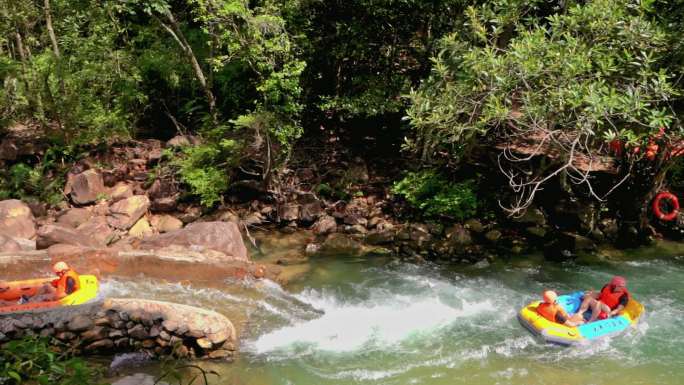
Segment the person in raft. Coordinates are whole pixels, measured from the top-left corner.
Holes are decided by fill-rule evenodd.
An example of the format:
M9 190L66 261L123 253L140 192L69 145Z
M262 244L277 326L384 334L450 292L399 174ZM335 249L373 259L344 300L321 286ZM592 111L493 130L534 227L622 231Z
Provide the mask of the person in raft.
M590 308L592 312L591 316L587 322L592 322L598 319L605 319L619 314L625 307L629 301L630 295L626 287L626 278L619 276L614 276L608 284L604 285L599 294L592 290L585 293L584 297L577 314L582 314Z
M23 296L19 303L54 301L58 300L76 291L80 288L80 282L79 275L64 262L60 261L53 265L53 271L59 278L52 280L49 284L45 284L38 288L36 294L30 297Z
M551 290L543 291L543 302L538 305L537 310L538 313L548 320L554 322L571 327L575 327L583 324L584 320L577 320L567 314L561 305L557 304L557 298L558 296L556 292Z

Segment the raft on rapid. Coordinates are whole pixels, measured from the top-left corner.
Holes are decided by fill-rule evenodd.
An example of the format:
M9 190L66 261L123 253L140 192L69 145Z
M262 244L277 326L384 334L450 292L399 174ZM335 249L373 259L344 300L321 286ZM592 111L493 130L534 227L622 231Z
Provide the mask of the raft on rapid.
M7 282L9 289L0 292L0 299L5 301L14 302L17 304L0 307L0 314L6 313L21 312L39 309L46 309L67 306L81 305L91 301L98 297L99 285L98 279L93 275L79 275L80 288L76 291L58 300L38 302L18 303L22 296L31 297L37 293L40 287L46 284L50 284L53 278L41 278Z
M542 301L535 301L522 308L518 315L519 322L534 334L541 336L545 341L563 345L572 345L618 334L626 330L637 323L644 310L643 305L631 297L620 315L574 327L565 326L558 323L549 321L537 312L537 307ZM558 302L568 314L574 314L580 306L585 292L579 291L572 293L558 296Z

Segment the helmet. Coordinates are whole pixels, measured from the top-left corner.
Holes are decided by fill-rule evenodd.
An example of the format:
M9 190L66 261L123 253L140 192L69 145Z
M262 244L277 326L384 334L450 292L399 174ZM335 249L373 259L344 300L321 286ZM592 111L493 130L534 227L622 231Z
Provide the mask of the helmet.
M556 300L558 296L556 292L551 290L548 290L543 292L543 298L545 303L554 303Z
M64 262L63 261L59 261L53 265L53 271L56 273L62 272L68 270L69 270L69 266Z
M624 277L620 276L614 276L610 282L610 285L614 287L617 286L626 286L626 280Z

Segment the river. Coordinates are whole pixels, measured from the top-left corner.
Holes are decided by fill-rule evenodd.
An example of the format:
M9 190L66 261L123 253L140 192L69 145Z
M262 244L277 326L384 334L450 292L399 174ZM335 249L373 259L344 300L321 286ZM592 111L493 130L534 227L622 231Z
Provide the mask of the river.
M106 295L129 296L175 301L216 310L232 318L241 332L241 354L235 363L203 363L203 367L219 372L220 378L211 378L211 384L234 385L409 384L541 384L557 385L618 384L684 384L684 257L656 248L635 251L611 262L583 263L551 263L534 256L520 257L483 266L451 266L407 263L387 258L360 259L343 257L312 259L307 274L285 287L269 281L227 282L200 282L184 285L143 277L112 277L102 284ZM543 289L550 288L563 292L590 288L599 289L615 274L626 276L631 293L645 305L646 312L637 327L615 338L570 348L546 344L536 339L517 322L516 313L525 304L537 298ZM134 370L158 373L157 366Z

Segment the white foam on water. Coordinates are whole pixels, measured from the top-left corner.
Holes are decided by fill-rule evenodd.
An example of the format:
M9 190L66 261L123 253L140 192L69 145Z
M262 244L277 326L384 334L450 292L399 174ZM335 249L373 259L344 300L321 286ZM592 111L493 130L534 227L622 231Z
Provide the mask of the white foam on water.
M360 349L365 346L378 346L394 344L422 333L427 333L451 323L456 319L471 316L492 310L492 304L488 301L472 304L464 301L462 308L455 308L444 303L437 297L414 297L401 301L396 296L382 301L372 300L355 304L342 303L335 296L323 295L315 291L308 291L298 298L325 312L320 318L282 328L259 337L252 345L256 353L263 353L299 345L310 345L319 350L333 352L347 352Z

